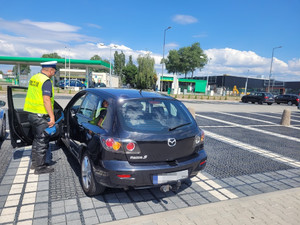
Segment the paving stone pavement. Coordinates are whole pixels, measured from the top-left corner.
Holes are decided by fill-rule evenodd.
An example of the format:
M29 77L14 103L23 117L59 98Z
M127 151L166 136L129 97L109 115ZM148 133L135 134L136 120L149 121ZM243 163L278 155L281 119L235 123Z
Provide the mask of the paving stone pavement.
M80 186L78 175L78 166L76 162L71 160L62 149L56 148L55 144L51 144L55 171L51 174L36 175L30 170L31 158L31 147L27 147L13 150L12 158L9 162L4 176L0 183L0 224L124 224L151 224L155 225L164 224L278 224L300 224L300 167L291 169L218 179L205 172L199 174L192 179L193 182L183 184L178 193L171 192L161 193L158 188L124 191L120 189L109 189L102 195L91 198L84 195Z
M170 211L143 216L133 218L105 223L105 225L130 225L134 224L147 225L170 225L207 224L211 225L214 224L238 224L269 224L267 225L279 224L296 225L300 224L300 188L294 188L288 190L278 191L241 198L224 201L208 204L185 208L172 210Z

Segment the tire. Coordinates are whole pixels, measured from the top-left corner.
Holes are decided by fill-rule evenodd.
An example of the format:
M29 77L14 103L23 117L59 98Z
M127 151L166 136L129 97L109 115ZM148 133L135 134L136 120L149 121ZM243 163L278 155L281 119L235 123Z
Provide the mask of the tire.
M261 101L261 100L257 103L261 105L264 103Z
M290 106L292 106L294 104L290 101L289 100L287 104Z
M268 105L272 105L272 103L267 103Z
M0 141L4 141L6 137L6 118L4 115L3 119L1 131Z
M281 103L277 102L278 105Z
M250 103L255 104L255 102L252 102Z
M94 174L92 166L92 162L89 155L88 155L87 151L85 151L82 156L80 165L81 167L81 182L83 190L87 196L94 196L103 193L105 189L105 187L99 184L95 181Z
M244 103L248 103L248 100L244 99L242 99L243 104Z

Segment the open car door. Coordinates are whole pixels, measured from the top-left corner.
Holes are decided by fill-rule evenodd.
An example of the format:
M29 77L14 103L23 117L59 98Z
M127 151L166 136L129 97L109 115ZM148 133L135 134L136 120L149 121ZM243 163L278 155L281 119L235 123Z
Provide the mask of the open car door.
M27 92L27 87L8 86L7 89L8 112L9 124L10 130L11 144L14 148L17 147L21 147L25 146L32 145L33 139L32 129L30 124L28 120L28 114L30 113L23 110L26 96ZM55 101L54 108L55 120L57 120L62 116L63 110L61 106ZM56 140L61 137L60 136L62 129L62 122L59 122L59 128L55 135L51 136L50 142Z

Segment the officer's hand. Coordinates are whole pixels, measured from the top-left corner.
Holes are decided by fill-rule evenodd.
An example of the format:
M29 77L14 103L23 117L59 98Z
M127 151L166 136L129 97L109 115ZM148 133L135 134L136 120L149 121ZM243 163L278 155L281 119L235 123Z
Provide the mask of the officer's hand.
M50 127L53 127L55 123L55 120L50 118L50 122L49 120L48 125Z

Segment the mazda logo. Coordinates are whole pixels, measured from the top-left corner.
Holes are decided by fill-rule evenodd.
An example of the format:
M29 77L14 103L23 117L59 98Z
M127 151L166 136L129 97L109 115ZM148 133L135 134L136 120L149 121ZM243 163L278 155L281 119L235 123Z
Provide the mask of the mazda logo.
M174 147L176 144L176 139L174 138L169 138L168 141L168 146L170 147Z

